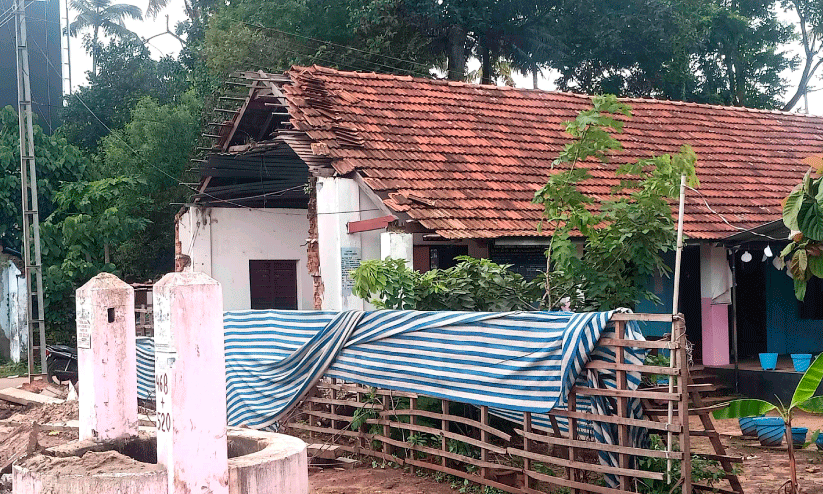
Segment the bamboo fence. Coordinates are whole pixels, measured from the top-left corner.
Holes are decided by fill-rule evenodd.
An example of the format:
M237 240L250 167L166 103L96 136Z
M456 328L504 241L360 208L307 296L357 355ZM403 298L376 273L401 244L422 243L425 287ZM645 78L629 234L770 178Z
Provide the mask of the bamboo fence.
M615 338L600 339L599 345L615 352L614 362L592 361L585 368L615 372L616 388L574 386L569 394L567 409L548 412L551 427L535 427L531 413L525 411L522 423L508 422L493 415L486 406L477 407L407 392L370 388L354 384L321 380L291 415L285 426L309 436L313 442L325 445L333 444L340 450L381 460L454 477L514 494L538 494L564 488L573 493L623 494L637 491L639 482L669 480L665 471L651 471L639 468L640 457L678 462L682 494L690 494L695 490L710 490L723 493L743 493L731 464L739 459L726 456L706 408L700 404L699 387L691 384L687 362L685 328L681 316L657 314L615 314L611 318L615 325ZM711 439L716 454L706 456L721 462L731 489L692 484L689 415L692 401L699 407L691 409L692 415L700 415L704 430L695 432ZM629 320L673 323L676 333L673 338L657 341L638 341L625 338L625 325ZM628 364L624 357L628 347L670 352L676 365L671 367ZM605 444L580 435L582 420L616 425L616 444ZM664 387L629 389L626 378L629 373L667 376L675 381L674 391ZM614 415L601 415L577 408L581 396L605 396L613 406ZM638 448L631 439L631 428L645 428L663 438L663 449ZM658 414L647 414L641 419L630 416L629 402L639 398L648 406L657 406ZM597 459L600 452L613 453L618 461L615 466L602 464ZM615 486L604 485L604 474L615 480ZM568 434L562 434L560 422L568 422ZM669 432L677 441L668 442ZM665 413L670 406L673 414Z

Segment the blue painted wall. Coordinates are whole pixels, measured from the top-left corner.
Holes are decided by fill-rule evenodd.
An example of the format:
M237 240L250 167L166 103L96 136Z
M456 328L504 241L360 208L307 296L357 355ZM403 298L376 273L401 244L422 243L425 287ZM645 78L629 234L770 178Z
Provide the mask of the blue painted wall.
M814 353L823 352L823 320L799 319L799 306L793 291L793 281L786 275L785 271L779 271L771 266L766 266L767 303L767 351L781 354L798 353Z
M670 273L669 277L656 277L648 282L647 287L661 299L662 304L657 305L649 301L643 301L638 304L636 308L636 312L641 313L663 313L671 314L672 310L673 286L673 281ZM642 332L646 336L661 336L671 331L671 323L649 322L640 322ZM675 252L667 252L662 256L667 265L673 272L675 257Z

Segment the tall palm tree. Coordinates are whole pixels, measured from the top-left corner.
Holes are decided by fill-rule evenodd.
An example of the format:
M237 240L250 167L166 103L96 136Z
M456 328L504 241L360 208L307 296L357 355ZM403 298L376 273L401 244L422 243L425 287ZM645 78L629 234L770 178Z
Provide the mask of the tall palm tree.
M70 5L78 14L74 21L68 26L69 34L75 37L81 30L92 29L92 73L96 76L98 44L100 29L107 35L120 37L137 36L133 32L126 28L124 22L126 18L142 20L142 12L139 7L128 4L112 4L110 0L71 0Z

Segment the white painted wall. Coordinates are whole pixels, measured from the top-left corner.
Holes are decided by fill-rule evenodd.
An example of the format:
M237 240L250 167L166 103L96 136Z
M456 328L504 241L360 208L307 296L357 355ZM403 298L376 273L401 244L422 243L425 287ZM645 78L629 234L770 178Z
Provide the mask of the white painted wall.
M371 250L367 242L365 253L361 242L362 234L348 234L347 223L361 220L363 216L360 189L355 180L337 177L320 177L317 183L318 238L320 253L320 271L324 286L324 294L322 308L326 310L364 310L364 302L345 288L346 281L342 277L349 277L345 271L358 265L358 261L368 257ZM343 266L343 250L350 252L347 267Z
M312 282L306 267L306 242L308 231L307 210L297 209L196 208L191 207L181 218L178 224L178 232L181 243L182 253L191 257L191 265L188 270L202 272L217 280L222 285L225 310L238 310L249 309L251 304L250 293L249 260L297 260L298 309L310 311L313 307L313 293Z
M381 235L386 230L382 229L348 234L347 223L386 216L386 212L382 205L375 204L353 179L338 177L318 178L317 196L318 212L318 239L320 251L320 267L325 291L323 301L323 310L368 310L373 309L372 305L343 289L343 278L342 253L343 249L356 249L360 254L360 261L381 258Z
M27 351L28 337L28 332L26 324L26 295L27 291L25 278L15 264L9 260L2 260L0 264L0 355L15 362L20 362L22 355Z
M381 235L381 258L404 259L408 268L413 270L413 234L400 232L383 232Z

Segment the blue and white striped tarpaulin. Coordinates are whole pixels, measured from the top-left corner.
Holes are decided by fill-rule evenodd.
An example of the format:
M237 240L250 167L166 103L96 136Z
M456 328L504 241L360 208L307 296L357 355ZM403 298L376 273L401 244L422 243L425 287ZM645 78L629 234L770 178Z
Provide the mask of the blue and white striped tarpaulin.
M224 319L229 424L259 428L271 427L323 375L369 386L411 392L498 409L501 416L518 417L513 412L545 413L557 406L565 407L565 398L576 379L583 385L591 378L580 371L589 359L613 360L613 355L595 345L603 333L613 331L607 325L612 312L593 313L541 312L484 313L480 312L355 311L341 312L260 310L225 312ZM138 338L138 393L141 398L150 399L153 394L153 341L149 338ZM628 322L626 332L627 339L643 339L634 322ZM628 351L627 362L641 363L643 358L642 351ZM600 384L614 386L608 371L598 371ZM629 386L634 389L639 383L639 376L629 375ZM549 423L537 419L535 425L547 427Z
M419 393L428 396L515 412L545 413L557 406L565 407L565 399L606 328L611 313L525 312L499 313L390 311L358 312L237 311L226 313L224 318L229 422L259 428L271 426L324 375L374 387ZM627 337L642 338L633 324L628 324Z
M547 411L565 408L568 392L574 384L591 387L616 388L615 371L582 369L589 360L615 361L613 351L596 345L600 337L615 337L609 321L612 313L528 312L491 313L471 312L363 311L340 312L259 310L224 313L228 417L229 425L243 425L255 428L276 428L280 419L324 376L384 389L413 392L432 397L489 407L493 414L520 423L524 412L531 412L534 426L551 430ZM153 398L153 344L150 338L138 338L138 390L140 398ZM612 444L617 437L614 423L579 421L578 436ZM578 396L577 411L592 411L605 415L616 413L612 402L604 396ZM626 349L625 363L641 364L645 355L644 350ZM626 323L625 339L644 339L634 322ZM627 373L628 389L636 389L640 383L640 374ZM631 416L643 418L639 400L630 400ZM633 428L632 437L639 447L644 440L645 430ZM616 466L615 455L601 452L601 461ZM562 433L567 433L567 420L557 418Z

